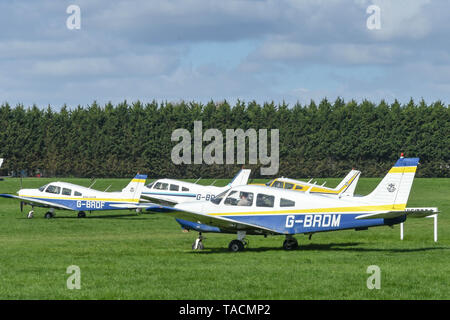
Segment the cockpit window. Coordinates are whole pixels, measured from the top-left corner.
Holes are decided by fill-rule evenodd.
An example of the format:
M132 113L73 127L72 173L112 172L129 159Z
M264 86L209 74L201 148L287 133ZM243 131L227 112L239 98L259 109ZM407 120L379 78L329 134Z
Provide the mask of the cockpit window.
M179 186L178 185L170 184L170 191L179 191Z
M48 184L45 185L39 188L39 191L43 192L46 188L48 185Z
M289 183L286 182L284 188L287 189L293 189L294 185L295 184Z
M227 197L224 203L225 205L240 206L251 206L253 202L253 193L249 192L236 191L232 191Z
M182 188L183 193L185 191L189 191L189 188L183 187Z
M261 194L259 194L257 195L256 206L261 207L273 207L274 205L274 199L275 197L271 195Z
M155 182L151 182L153 183L149 183L146 187L150 189L151 189Z
M74 191L74 196L81 197L82 195L83 194L77 191Z
M275 181L272 186L273 187L278 188L282 188L284 187L284 183L281 181Z
M211 199L211 202L217 205L219 204L224 197L225 195L228 191L228 190L221 193L214 198Z
M60 194L61 190L61 188L56 186L51 185L47 187L46 192L49 193L56 194Z
M298 185L296 185L295 190L301 190L304 188L302 186Z
M270 180L270 181L266 183L266 186L271 186L271 185L274 181L276 179L274 179Z
M293 207L295 206L295 202L291 200L282 198L280 200L280 207Z
M157 182L154 188L154 189L161 190L168 190L168 188L169 184L167 183Z
M71 189L63 188L62 191L62 195L70 196L72 192L72 191Z

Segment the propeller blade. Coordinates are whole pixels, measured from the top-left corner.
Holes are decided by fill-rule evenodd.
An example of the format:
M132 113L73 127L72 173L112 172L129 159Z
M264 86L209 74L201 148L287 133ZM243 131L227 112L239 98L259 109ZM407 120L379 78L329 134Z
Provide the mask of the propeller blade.
M22 213L23 211L24 201L23 203L21 200L20 205L20 209Z

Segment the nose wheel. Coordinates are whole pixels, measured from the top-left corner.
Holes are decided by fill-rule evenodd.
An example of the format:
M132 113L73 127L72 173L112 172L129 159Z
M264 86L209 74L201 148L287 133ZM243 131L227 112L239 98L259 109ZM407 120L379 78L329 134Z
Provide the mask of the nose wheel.
M192 245L192 250L203 250L204 248L204 246L202 240L204 239L201 233L200 232L198 237Z

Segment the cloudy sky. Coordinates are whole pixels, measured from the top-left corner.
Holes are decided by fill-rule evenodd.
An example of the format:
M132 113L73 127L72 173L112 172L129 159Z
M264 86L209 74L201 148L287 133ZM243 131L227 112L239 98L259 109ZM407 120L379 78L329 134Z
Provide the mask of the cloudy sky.
M446 0L161 0L110 1L76 0L9 0L0 2L0 103L59 107L65 103L71 107L90 104L95 100L101 103L126 101L197 101L202 102L228 100L287 102L291 105L300 102L319 101L325 97L332 100L339 96L346 100L363 99L407 102L411 98L450 103L450 2ZM80 7L80 29L68 29L67 20L74 22L72 14L65 11L71 4ZM367 23L375 12L366 10L371 4L380 7L380 29L369 29Z

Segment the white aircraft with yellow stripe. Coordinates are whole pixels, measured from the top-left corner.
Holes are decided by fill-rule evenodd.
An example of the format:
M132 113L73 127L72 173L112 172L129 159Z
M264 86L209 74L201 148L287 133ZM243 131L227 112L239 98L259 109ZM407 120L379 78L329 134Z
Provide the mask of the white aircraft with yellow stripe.
M247 184L251 171L250 169L241 169L231 181L228 185L222 187L202 185L196 183L192 183L179 180L169 179L159 179L145 186L142 193L141 197L145 199L149 199L153 201L157 201L162 203L172 205L184 202L211 200L215 198L215 196L233 187Z
M131 181L121 192L104 192L73 184L64 182L54 182L43 186L38 189L22 189L18 191L18 195L0 194L1 197L17 199L20 200L21 212L24 204L32 206L32 210L28 214L28 218L32 218L34 214L34 207L39 207L50 208L50 211L45 214L46 219L54 217L54 209L78 211L78 217L82 218L86 216L85 211L95 211L116 210L133 209L139 213L144 209L150 208L154 204L148 203L140 203L140 198L147 176L138 174Z
M321 194L331 195L336 196L354 196L354 192L360 176L361 172L353 169L347 175L335 188L324 187L325 183L321 185L317 185L316 183L311 183L312 179L307 182L283 177L274 179L265 185L276 188L289 189L302 192Z
M155 212L161 212L174 216L184 229L199 231L199 237L193 245L193 249L203 249L201 232L237 233L237 239L230 242L229 247L231 251L242 251L247 244L245 238L246 234L261 235L285 235L284 248L290 250L298 247L298 242L292 235L299 234L312 234L318 232L348 229L363 230L370 227L387 225L391 226L405 221L407 215L424 216L436 213L425 210L407 211L406 207L419 159L401 157L375 189L369 195L362 197L333 197L257 185L238 186L217 196L212 201L190 202L180 203L173 208L164 206L149 208Z

